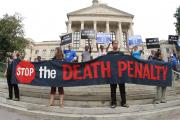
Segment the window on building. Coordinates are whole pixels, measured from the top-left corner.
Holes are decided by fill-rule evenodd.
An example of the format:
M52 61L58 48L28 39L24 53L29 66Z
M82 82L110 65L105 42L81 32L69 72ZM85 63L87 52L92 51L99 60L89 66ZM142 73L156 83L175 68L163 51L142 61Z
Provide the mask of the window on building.
M80 32L74 32L73 35L73 45L74 49L79 49L80 45Z
M92 44L92 39L89 39L89 42L91 46ZM88 45L88 39L86 39L85 42L86 45Z
M166 48L166 52L169 53L170 53L170 52L169 48Z
M123 43L123 47L126 48L127 48L127 33L125 32L124 31L122 37Z
M43 49L42 55L46 55L46 49Z
M111 32L110 33L112 41L116 40L116 33L113 31Z
M51 57L54 56L55 52L55 50L53 49L50 50L50 55Z
M98 33L105 33L103 31L99 31Z
M35 54L39 54L39 50L37 50L36 49Z

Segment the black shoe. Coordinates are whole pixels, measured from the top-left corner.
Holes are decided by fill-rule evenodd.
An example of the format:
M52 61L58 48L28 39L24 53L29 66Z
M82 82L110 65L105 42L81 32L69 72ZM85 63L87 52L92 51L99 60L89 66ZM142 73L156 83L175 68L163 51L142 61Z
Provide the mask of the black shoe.
M8 98L10 97L6 98L8 100L12 100L12 98Z
M20 99L19 98L15 98L14 101L20 101Z
M113 104L112 103L111 108L116 108L116 106L117 105Z
M127 104L124 104L120 106L124 107L129 108L129 105Z

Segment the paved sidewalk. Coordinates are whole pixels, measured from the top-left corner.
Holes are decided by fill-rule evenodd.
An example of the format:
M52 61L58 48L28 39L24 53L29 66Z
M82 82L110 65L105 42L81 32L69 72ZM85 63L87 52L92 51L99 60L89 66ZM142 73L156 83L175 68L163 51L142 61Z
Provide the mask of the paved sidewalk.
M1 107L0 108L0 120L38 120L32 117L34 116L32 116L24 115L16 112L15 110L9 110L5 108Z

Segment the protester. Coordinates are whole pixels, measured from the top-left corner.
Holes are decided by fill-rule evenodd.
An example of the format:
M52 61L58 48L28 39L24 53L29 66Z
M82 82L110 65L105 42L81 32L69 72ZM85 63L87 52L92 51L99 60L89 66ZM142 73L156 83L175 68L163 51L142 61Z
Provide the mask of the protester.
M55 58L54 56L53 60L63 61L64 56L62 51L58 46L55 50ZM58 90L60 97L60 106L63 107L64 107L64 91L63 86L59 87L58 86ZM51 87L50 103L49 105L52 106L54 105L54 101L56 92L56 87Z
M157 91L156 95L156 99L154 101L155 104L164 103L166 103L166 87L164 86L157 86L156 91ZM163 55L161 51L157 51L155 56L157 56L153 59L159 61L164 62L163 59Z
M6 73L8 87L9 95L10 96L6 99L8 100L12 100L12 99L15 101L19 101L20 99L19 93L19 89L18 84L14 84L13 82L13 85L11 81L12 75L12 71L13 63L15 60L19 60L17 61L21 60L19 58L20 54L18 52L14 52L11 57L8 61L8 65ZM13 88L14 90L15 98L13 99Z
M37 61L40 62L41 60L41 56L37 56Z
M177 71L176 67L178 63L176 56L173 54L171 54L170 61L172 65L173 70Z
M104 48L104 45L100 45L100 51L99 48L98 44L96 44L97 49L98 53L98 56L102 56L107 54L110 44L109 43L107 48Z
M76 56L76 51L72 50L72 47L69 43L68 48L68 50L64 50L64 52L65 58L64 58L66 62L74 62L74 59L75 61L77 57Z
M132 49L132 56L138 59L141 59L141 55L143 52L144 47L143 49L142 47L142 50L138 50L138 46L134 46Z
M148 58L148 60L153 60L155 56L155 51L153 50L151 50L151 54Z
M7 70L5 71L5 75L7 79L8 88L9 96L7 99L10 100L12 100L13 96L12 95L12 89L11 85L12 87L11 82L11 78L12 68L11 70L12 63L12 59L13 61L12 55L7 61Z
M81 57L82 55L82 62L85 62L91 60L91 46L89 40L88 41L88 47L86 44L85 49L86 50L82 53Z
M129 107L128 103L127 105L126 102L126 94L125 87L125 83L121 84L119 84L119 87L121 99L121 106L124 107ZM111 92L111 108L115 108L117 106L116 99L116 92L117 84L110 84ZM118 41L116 40L112 42L113 51L108 52L108 54L119 54L123 55L125 53L120 52L118 48Z

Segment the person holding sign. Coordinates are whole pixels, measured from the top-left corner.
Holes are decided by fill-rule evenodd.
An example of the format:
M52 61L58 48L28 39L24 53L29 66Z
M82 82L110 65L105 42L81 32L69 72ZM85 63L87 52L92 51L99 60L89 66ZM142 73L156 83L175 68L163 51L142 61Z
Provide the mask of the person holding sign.
M69 44L68 46L68 50L64 50L65 57L65 61L68 62L74 62L75 61L77 57L76 56L76 51L72 50L72 46Z
M132 49L132 56L138 59L141 59L141 54L142 54L144 49L142 45L142 50L138 50L138 46L134 46Z
M155 55L155 51L153 50L151 50L151 54L148 58L148 60L153 60Z
M91 60L91 46L88 38L88 47L86 44L85 49L86 50L82 53L81 57L82 55L82 62L85 62Z
M55 58L54 56L53 60L63 61L63 58L64 56L62 51L58 46L55 50ZM60 106L63 107L64 105L64 90L62 86L60 87L58 87L58 91L60 96ZM56 92L56 87L51 87L50 103L50 104L48 105L53 106L54 102L54 100Z
M107 54L110 44L111 43L109 43L107 48L104 48L104 45L100 45L100 50L97 42L96 44L97 49L98 53L98 56L102 56Z
M121 84L119 84L119 87L121 99L121 106L124 107L129 107L128 103L127 105L126 102L126 94L125 87L125 83ZM115 108L117 104L116 101L116 92L117 84L110 84L111 92L111 108ZM123 55L125 54L119 51L118 50L118 41L116 40L114 41L112 41L112 43L113 51L108 52L108 54L119 54ZM126 54L129 55L131 54Z

